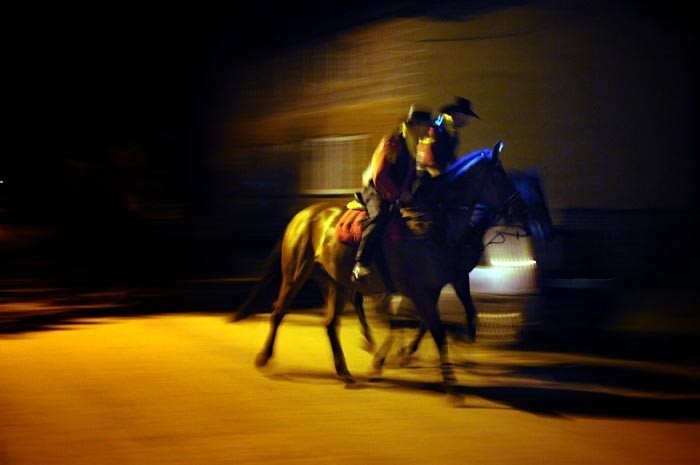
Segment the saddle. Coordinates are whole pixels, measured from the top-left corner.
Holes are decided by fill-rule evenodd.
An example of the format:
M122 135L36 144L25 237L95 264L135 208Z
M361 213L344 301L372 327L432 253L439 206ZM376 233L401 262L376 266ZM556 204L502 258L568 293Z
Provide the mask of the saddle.
M408 208L402 208L400 218L396 214L386 227L383 235L385 240L391 243L395 243L403 236L407 234L427 238L432 231L433 223L431 216L427 213ZM362 231L367 221L367 211L365 205L360 202L361 198L356 195L356 199L349 202L335 227L334 236L340 243L352 246L358 246L362 236Z
M336 240L346 245L359 245L361 238L363 226L367 218L367 212L364 206L358 202L354 201L348 204L336 226L334 234Z

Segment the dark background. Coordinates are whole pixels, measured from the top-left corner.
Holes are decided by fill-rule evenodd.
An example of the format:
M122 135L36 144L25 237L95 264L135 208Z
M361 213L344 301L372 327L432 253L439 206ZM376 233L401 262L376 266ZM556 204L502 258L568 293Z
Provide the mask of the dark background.
M92 7L79 6L17 7L7 15L10 26L5 32L5 69L10 84L5 88L9 101L11 150L6 150L0 163L0 173L18 178L3 189L18 191L13 200L27 203L32 196L41 204L57 189L52 163L58 159L99 160L113 147L136 146L148 151L167 185L168 195L185 198L196 196L207 182L201 167L208 157L207 133L218 118L220 91L226 81L234 78L241 65L303 42L317 40L345 29L383 17L425 15L447 18L461 5L460 14L473 9L473 14L525 2L511 1L489 2L388 2L305 2L274 5L263 2L242 2L224 7L211 4L146 6L127 3L108 3ZM688 10L677 2L617 2L606 2L609 8L690 28Z
M67 160L100 164L115 147L137 147L148 152L166 185L164 194L176 200L193 198L206 181L198 175L207 156L206 134L215 117L217 92L225 81L234 77L239 64L262 58L299 42L313 40L385 14L411 14L415 9L412 2L402 2L399 7L379 3L359 2L348 5L314 2L310 3L273 5L262 2L237 2L235 6L191 5L144 6L126 3L109 3L91 7L81 5L29 7L16 7L8 16L11 28L5 31L7 92L9 105L11 151L5 151L0 162L0 172L5 178L4 193L28 215L38 218L54 210L51 200L70 187L60 178L61 164Z
M0 299L55 299L70 308L79 300L93 304L95 297L82 291L116 286L121 297L117 311L123 313L127 304L139 310L231 309L246 296L252 282L242 284L210 278L256 277L278 231L264 231L264 240L253 243L222 236L220 212L215 207L209 136L221 120L219 111L231 111L220 90L243 69L242 65L304 42L313 41L377 18L416 15L449 18L458 10L464 15L464 2L425 2L312 3L276 5L253 1L225 7L202 4L150 6L131 4L12 6L4 17L9 26L3 29L6 127L0 167ZM560 256L565 269L553 269L550 278L604 282L622 268L629 287L561 289L543 284L539 320L550 337L571 345L573 326L588 347L591 327L602 327L603 318L644 309L683 328L688 337L680 340L677 332L643 340L639 347L650 353L663 346L676 359L694 339L697 303L695 268L697 253L694 231L699 211L601 212L594 208L586 211L569 210L557 221L559 242L545 252ZM688 30L695 28L687 6L676 2L619 2L598 2L619 16L636 15ZM472 1L467 15L528 1ZM608 345L620 351L627 347L616 332ZM629 288L633 303L621 301ZM36 293L41 288L59 290L48 294ZM600 229L600 219L614 227ZM678 340L686 341L682 350L676 350ZM665 118L662 112L648 118Z
M213 262L226 253L239 254L235 249L218 254L210 239L217 224L211 187L213 177L209 163L210 135L222 112L221 90L244 65L300 43L315 40L375 18L416 13L414 2L386 3L355 2L351 5L318 2L276 5L259 2L237 2L233 5L151 5L110 2L92 6L75 4L10 7L6 17L10 26L3 31L8 123L4 150L0 158L0 271L4 277L57 278L70 281L140 285L182 277L205 276L222 272L253 273L247 263ZM243 249L263 259L269 244Z
M491 2L362 2L347 3L321 2L275 5L262 2L248 2L222 7L211 4L146 6L126 3L29 7L13 7L6 16L10 27L4 31L7 110L9 122L4 150L0 158L0 211L5 224L26 224L57 232L42 252L50 253L49 261L73 263L78 254L86 258L81 270L104 269L117 258L128 271L141 262L162 268L144 274L155 275L178 268L194 274L206 272L212 262L199 262L208 224L215 224L211 189L212 173L209 163L210 135L222 111L237 111L221 101L221 89L241 71L243 65L304 42L319 40L347 28L385 17L426 15L449 19L456 12L471 14L528 2L509 1ZM618 15L640 15L682 28L691 28L688 10L678 2L619 2L602 2ZM130 190L148 194L137 201L152 208L135 216Z

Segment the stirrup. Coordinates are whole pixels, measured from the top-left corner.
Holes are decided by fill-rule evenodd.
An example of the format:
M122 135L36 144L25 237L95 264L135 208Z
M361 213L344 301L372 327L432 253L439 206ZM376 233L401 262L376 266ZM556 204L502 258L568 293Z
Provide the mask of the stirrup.
M359 262L357 262L354 267L352 271L352 281L357 281L370 274L371 273L371 269Z
M366 206L366 204L364 200L361 192L355 192L354 195L354 200L361 204L361 205Z

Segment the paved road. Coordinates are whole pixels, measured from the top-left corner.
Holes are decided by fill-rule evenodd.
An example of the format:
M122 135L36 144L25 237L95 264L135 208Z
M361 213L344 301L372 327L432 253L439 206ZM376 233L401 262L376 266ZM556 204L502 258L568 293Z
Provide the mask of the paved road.
M290 315L280 330L278 349L271 366L257 371L252 362L267 333L267 317L257 316L232 324L223 315L183 314L83 319L41 330L0 335L0 462L4 465L45 464L335 464L655 464L700 464L698 405L700 398L700 372L692 367L558 354L503 350L490 345L452 345L464 408L454 408L439 389L439 376L433 346L425 343L409 368L389 367L382 382L370 383L365 375L371 357L360 348L360 330L352 315L343 318L341 334L350 368L358 376L360 389L347 389L334 377L329 345L319 316L307 313ZM387 333L376 320L373 326L380 339Z

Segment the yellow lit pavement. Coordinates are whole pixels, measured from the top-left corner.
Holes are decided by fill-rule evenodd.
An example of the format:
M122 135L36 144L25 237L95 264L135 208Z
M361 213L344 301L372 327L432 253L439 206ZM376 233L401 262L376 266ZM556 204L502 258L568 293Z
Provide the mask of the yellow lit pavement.
M258 316L232 324L223 315L177 315L82 320L79 324L0 337L0 465L71 464L117 465L236 464L412 464L431 465L468 464L689 464L700 464L700 426L697 421L643 415L615 415L616 410L577 408L575 399L558 411L546 412L527 407L527 402L507 394L509 388L577 392L582 403L603 394L645 405L646 399L697 402L697 393L634 389L588 382L567 383L513 373L513 367L537 367L551 363L624 365L636 362L598 361L555 354L516 353L478 345L457 347L453 354L460 386L465 388L464 408L452 407L436 388L439 375L430 340L424 340L417 364L404 368L392 367L385 371L386 381L371 384L365 376L371 356L360 349L360 330L351 315L343 318L341 333L350 370L359 378L360 389L347 389L335 378L328 340L320 316L291 314L280 329L275 357L265 370L254 369L253 360L268 331L267 316ZM698 378L698 372L681 368L639 363L635 368L645 372L662 372ZM504 388L505 397L478 395L486 389ZM377 337L382 340L383 328L374 326Z

